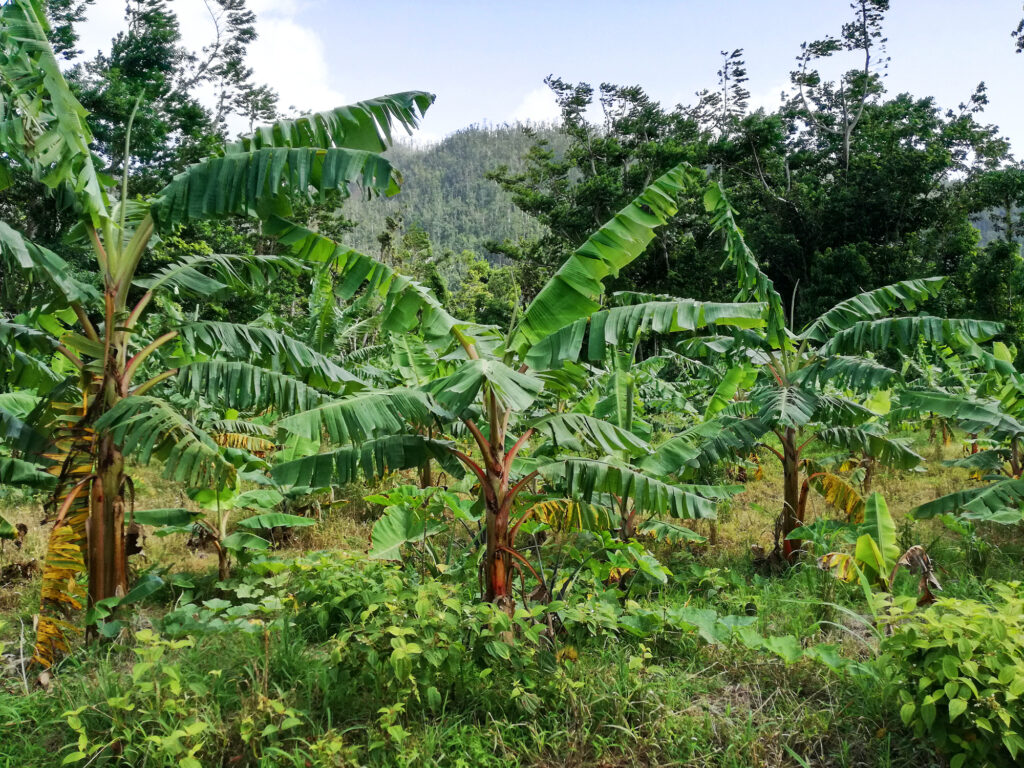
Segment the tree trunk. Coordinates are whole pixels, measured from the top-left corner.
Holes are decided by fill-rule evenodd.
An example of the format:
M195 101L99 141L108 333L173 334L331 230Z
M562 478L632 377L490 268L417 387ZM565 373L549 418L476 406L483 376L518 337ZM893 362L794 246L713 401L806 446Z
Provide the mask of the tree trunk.
M230 564L228 551L217 541L218 567L218 578L220 581L224 581L230 578Z
M127 593L127 566L125 549L124 508L124 459L109 435L100 438L97 457L97 477L92 486L91 511L87 529L88 533L87 560L89 579L89 604L93 605L103 599L122 596Z
M635 519L635 510L623 516L620 528L620 539L625 542L633 538L636 532Z
M800 548L801 542L797 541L789 541L786 537L794 530L802 524L800 513L800 483L799 458L796 441L797 435L795 428L787 428L783 436L782 444L784 479L784 503L781 518L780 534L782 541L782 548L787 559L792 559L796 550Z
M512 581L509 533L509 512L501 510L503 495L497 492L501 485L500 477L495 477L493 472L487 471L490 488L485 490L487 543L485 562L485 576L486 580L484 599L494 604L511 616L514 612L515 601L512 592Z
M863 481L863 491L865 495L870 494L875 467L875 460L873 457L865 455L864 460L865 473Z
M420 489L425 489L429 487L433 484L432 473L431 459L428 458L420 468L419 477L420 485Z

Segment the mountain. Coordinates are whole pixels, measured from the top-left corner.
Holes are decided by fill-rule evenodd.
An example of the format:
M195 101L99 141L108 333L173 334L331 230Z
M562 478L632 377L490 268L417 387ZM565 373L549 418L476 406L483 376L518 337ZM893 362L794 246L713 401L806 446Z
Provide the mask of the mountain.
M435 252L472 250L481 255L487 255L486 242L535 237L543 232L544 227L514 207L508 196L496 183L485 178L485 174L504 164L514 171L523 168L522 158L537 139L546 139L556 154L561 154L567 144L566 138L550 125L505 124L500 126L469 126L432 145L396 144L386 155L403 175L402 192L390 199L379 198L368 201L354 197L345 202L343 214L357 225L347 237L347 244L361 251L375 253L379 250L378 236L387 229L386 218L400 216L402 228L406 230L418 225L429 234Z

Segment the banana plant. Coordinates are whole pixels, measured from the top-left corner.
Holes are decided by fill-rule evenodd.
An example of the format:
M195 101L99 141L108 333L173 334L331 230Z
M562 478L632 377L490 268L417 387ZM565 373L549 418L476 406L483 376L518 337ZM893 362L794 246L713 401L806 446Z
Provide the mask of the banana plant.
M820 568L831 572L840 580L852 583L863 582L869 603L874 589L892 593L899 569L904 568L919 575L919 605L935 601L931 590L942 591L930 559L922 546L916 544L901 554L897 541L895 523L881 494L874 492L865 501L863 522L849 529L855 542L853 552L834 551L823 554L817 562Z
M515 605L512 588L515 570L537 573L535 568L515 547L516 536L529 514L517 500L536 480L557 496L587 503L602 493L628 500L640 513L665 513L678 517L711 517L715 501L634 468L599 458L614 451L647 451L632 434L610 422L588 415L556 412L537 424L546 387L584 356L599 361L607 348L631 343L638 330L677 331L760 322L761 306L749 303L707 305L693 300L652 301L620 307L603 308L604 280L643 254L658 228L677 211L677 195L701 183L702 173L680 164L660 177L573 253L524 310L511 318L508 328L480 326L454 318L428 289L381 263L305 228L270 221L268 229L299 258L336 261L340 281L354 292L361 285L381 297L381 329L400 334L415 333L453 365L451 372L415 387L405 386L356 394L280 420L279 428L313 441L324 438L338 448L275 466L273 472L279 481L297 484L346 483L361 475L377 476L393 470L419 468L431 457L448 473L468 472L476 479L484 514L483 597L511 613ZM532 437L543 429L569 431L598 455L548 459L524 455ZM434 429L446 420L459 424L457 435Z
M572 403L571 390L577 390L576 401L569 410L574 415L595 417L609 422L625 434L632 434L635 444L634 449L611 451L609 458L623 465L641 469L654 452L651 445L658 432L667 428L666 419L676 425L680 420L695 422L701 417L694 404L699 398L709 400L703 417L708 420L719 410L721 401L732 396L725 391L731 386L738 387L742 378L729 371L715 387L719 371L669 352L639 360L643 331L639 331L628 344L608 347L601 367L590 377L590 390L573 381L567 382L565 399ZM629 499L608 497L606 518L618 520L620 539L627 541L639 533L681 540L699 541L704 539L688 528L650 516L644 520ZM707 496L722 500L742 491L744 486L714 487L699 484L699 466L667 467L653 463L646 467L654 476L676 475L677 483ZM563 418L552 422L542 419L537 423L548 426L550 452L580 450L582 446L565 427ZM610 296L613 305L622 307L653 301L680 301L674 297L642 295L624 292ZM669 366L689 369L698 365L704 375L681 382L659 376ZM762 321L758 318L746 323L739 317L729 321L736 326L757 327ZM714 304L705 304L705 312L715 312ZM657 336L667 338L671 335L663 333Z
M353 184L375 193L394 194L400 178L381 153L391 143L394 126L412 130L434 97L421 91L398 94L262 127L184 171L151 200L130 197L128 166L118 181L99 173L85 111L68 88L48 40L46 14L37 0L11 0L0 8L0 145L6 165L27 172L77 220L76 233L89 244L96 269L87 281L76 280L62 258L6 225L0 226L0 257L6 270L34 292L29 313L0 321L0 349L4 382L38 395L44 400L29 420L12 420L5 409L3 439L16 443L20 465L5 461L4 481L17 477L53 488L49 511L54 524L45 563L35 660L48 667L68 646L70 611L128 593L124 522L132 496L125 455L164 459L165 475L193 486L224 487L235 474L211 437L161 396L173 391L198 392L226 407L302 410L360 383L322 354L281 332L226 323L182 322L151 335L143 319L161 292L190 293L199 297L272 280L279 270L302 268L294 259L278 257L185 256L148 277L137 274L142 256L155 237L189 221L238 215L273 219L274 228L286 226L294 202L347 191ZM75 580L87 571L89 588L83 593Z
M735 268L739 287L738 300L755 300L767 306L765 330L745 330L728 337L710 338L701 342L707 347L738 360L753 361L760 365L758 380L746 400L723 409L725 415L739 418L744 426L728 425L747 439L775 434L778 443L759 442L779 460L783 470L784 498L777 526L776 547L790 560L800 545L788 536L805 521L800 492L807 469L804 452L815 442L848 454L862 455L889 466L908 470L922 459L902 441L889 437L873 411L863 405L864 396L880 388L894 386L899 380L899 371L883 364L878 357L890 349L913 349L919 339L967 348L1002 331L999 323L922 315L898 315L901 310L911 311L938 293L946 279L938 277L904 281L861 293L834 306L799 331L790 330L782 299L747 245L724 190L712 184L705 194L704 204L713 217L714 227L724 235L726 262ZM670 441L661 450L668 458L681 447Z
M1013 366L1013 357L1009 349L997 343L992 353L973 349L973 362L982 375L971 380L971 387L939 387L906 389L899 395L904 414L922 417L927 414L935 414L958 425L974 436L986 436L992 446L978 451L978 440L974 440L972 452L960 459L949 461L947 465L966 468L982 477L985 483L979 487L964 489L923 504L910 511L918 519L952 514L970 521L1018 524L1024 519L1024 458L1021 445L1024 440L1024 379Z

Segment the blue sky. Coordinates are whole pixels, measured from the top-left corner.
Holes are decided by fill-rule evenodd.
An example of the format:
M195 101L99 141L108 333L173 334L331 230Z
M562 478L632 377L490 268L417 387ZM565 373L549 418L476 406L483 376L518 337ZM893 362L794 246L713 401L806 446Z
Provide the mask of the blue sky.
M753 106L775 107L802 41L837 33L850 14L848 0L734 0L730 2L639 0L630 3L589 0L495 2L464 0L353 2L334 0L249 0L258 14L260 39L252 48L250 62L258 77L280 91L282 107L321 108L398 90L421 89L436 92L438 99L424 123L420 139L432 141L471 123L553 119L557 113L542 80L550 72L572 81L638 84L667 106L691 101L695 90L714 86L721 50L744 47ZM1024 55L1014 54L1010 33L1024 14L1020 0L894 0L885 26L891 62L886 84L889 91L935 96L941 106L954 108L969 97L979 80L988 83L990 103L983 119L996 123L1024 157ZM122 0L98 0L82 38L87 51L96 50L118 27ZM201 0L171 0L181 16L187 41L200 45L209 38L210 25Z

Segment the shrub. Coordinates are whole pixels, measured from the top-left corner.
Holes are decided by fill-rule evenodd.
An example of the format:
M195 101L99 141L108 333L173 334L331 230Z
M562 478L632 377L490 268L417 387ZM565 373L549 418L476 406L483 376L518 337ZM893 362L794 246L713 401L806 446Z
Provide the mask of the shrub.
M201 768L200 755L218 737L214 721L203 712L200 702L207 692L205 685L193 680L184 685L181 665L169 659L169 653L194 645L190 639L166 640L150 630L142 630L135 635L138 644L134 649L137 660L131 668L130 680L122 680L121 695L107 697L91 706L82 706L64 713L66 724L77 736L75 747L64 759L63 763L103 764L108 760L117 760L121 764L163 766L178 768Z
M931 738L951 759L951 768L980 765L1013 766L1024 758L1024 706L1020 698L1024 691L1024 587L1016 582L992 585L993 600L990 604L973 600L943 599L906 619L893 616L894 634L883 641L883 662L900 685L901 718L918 736Z

